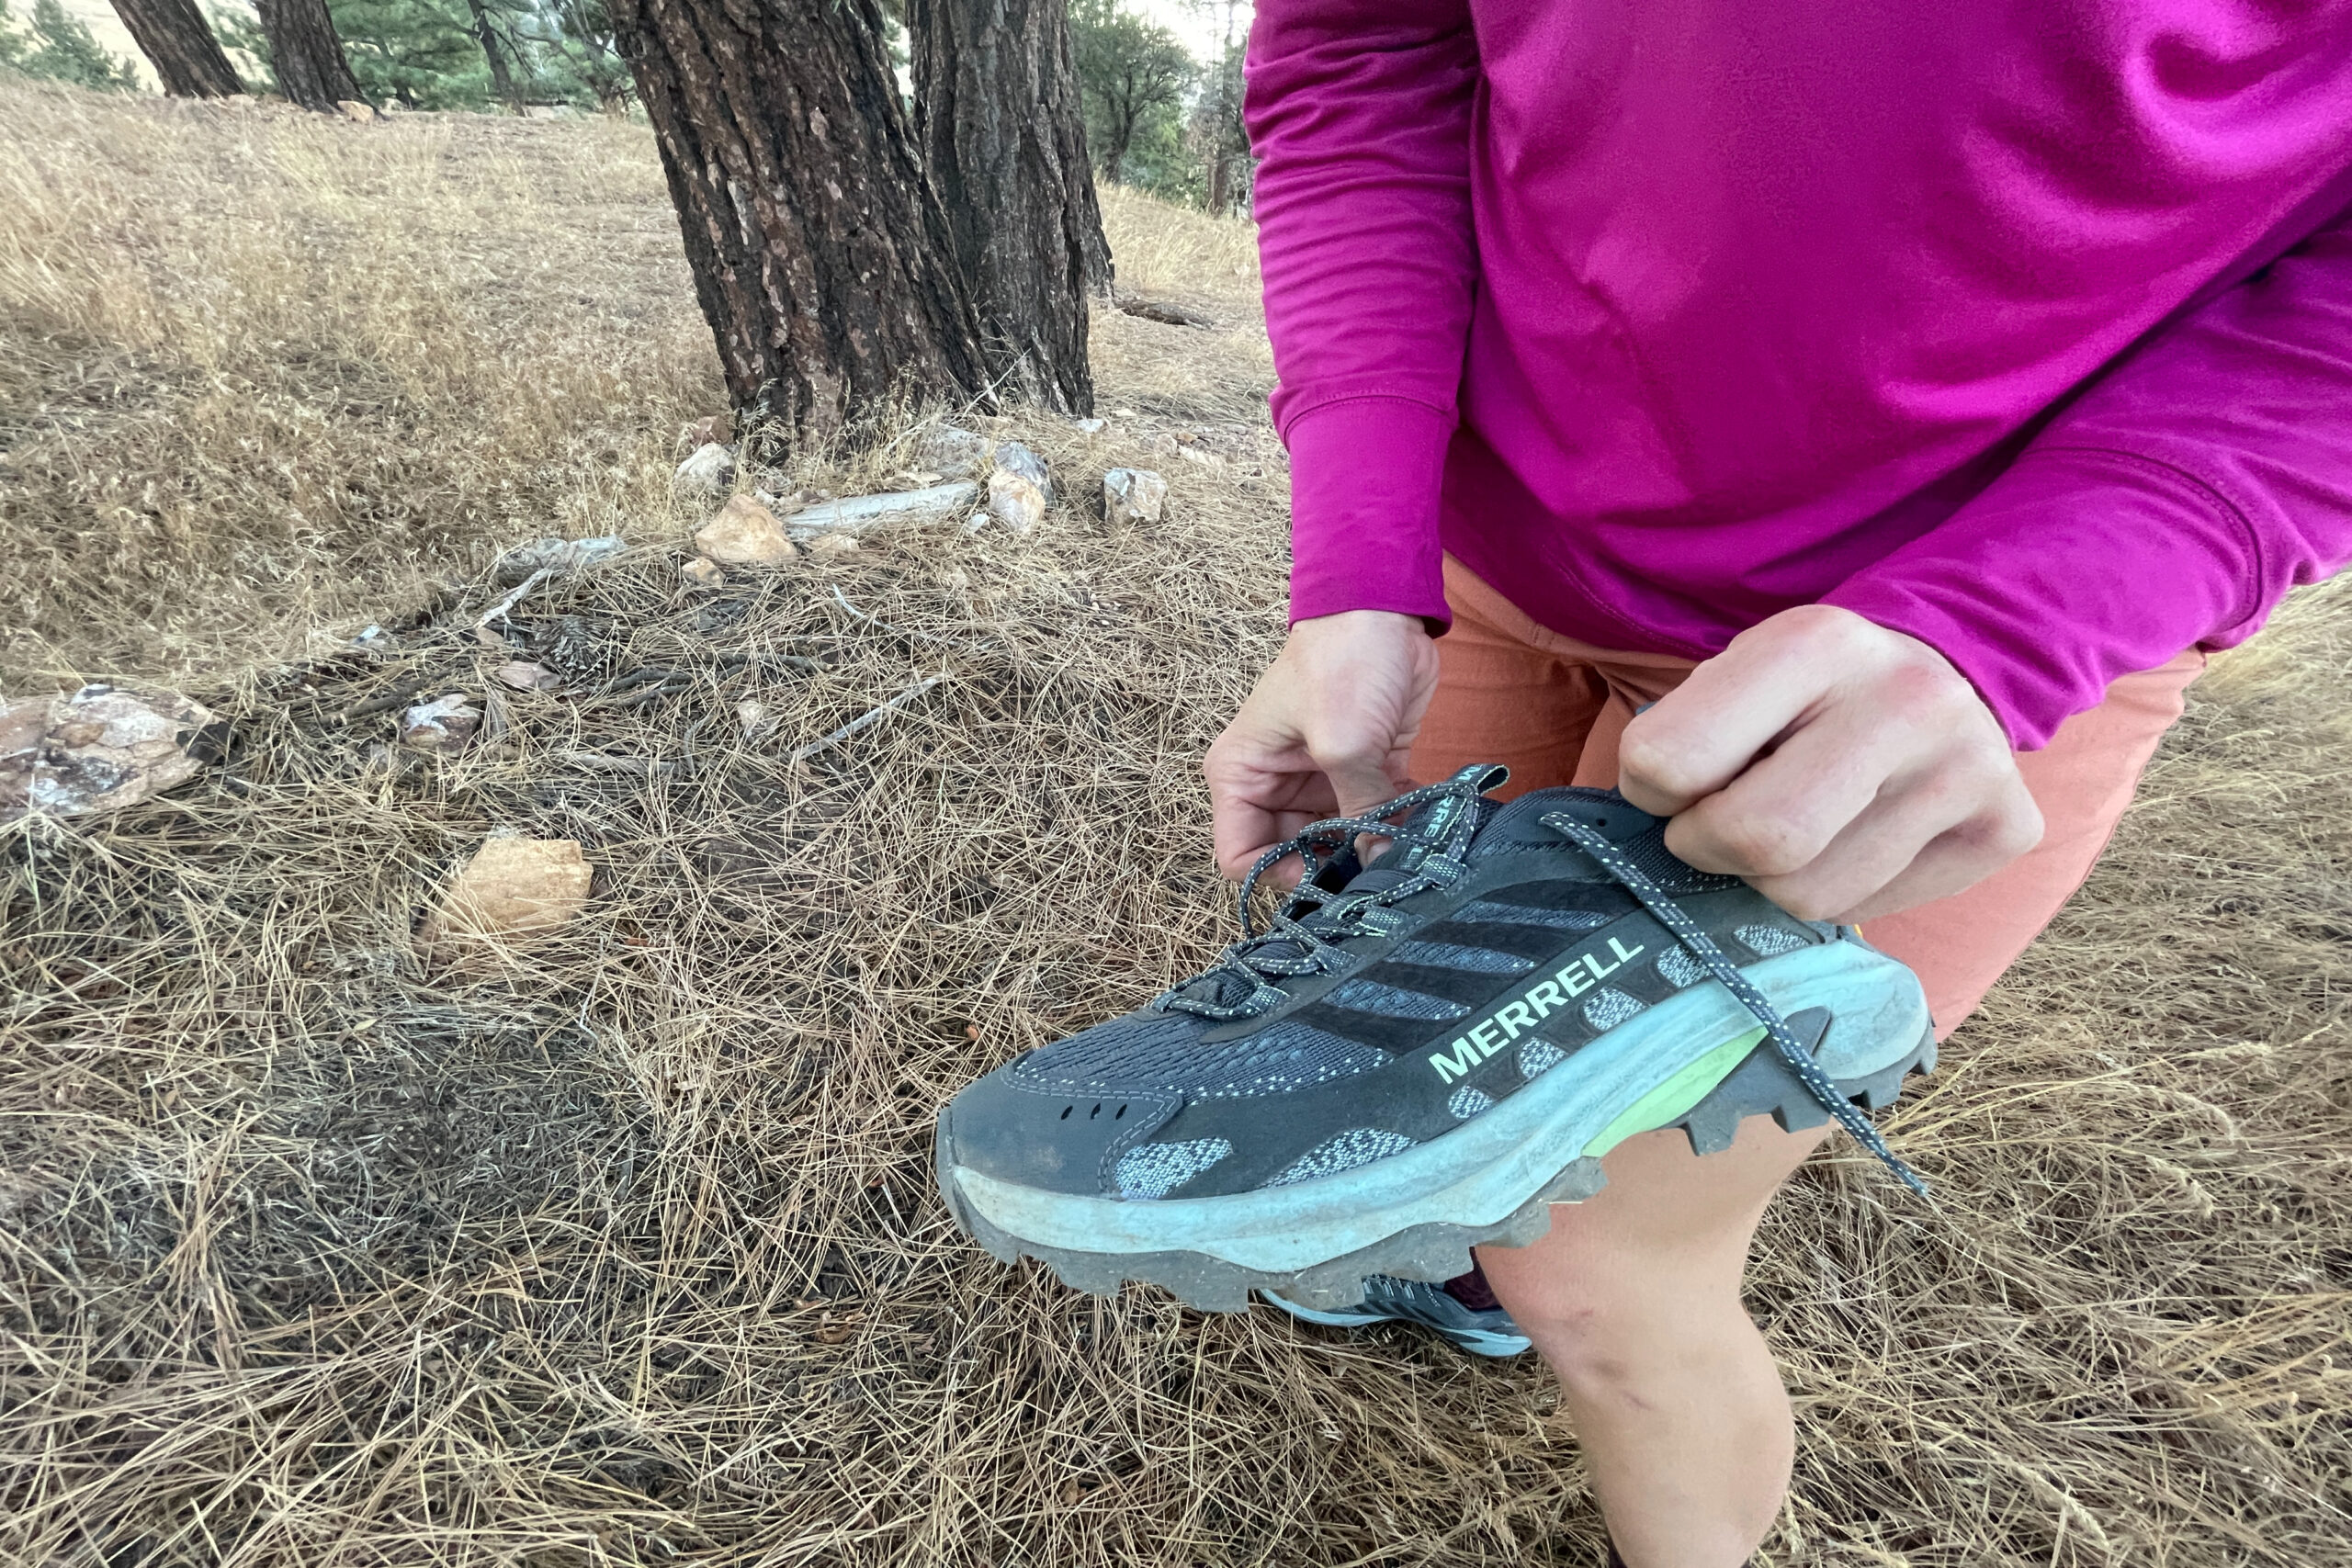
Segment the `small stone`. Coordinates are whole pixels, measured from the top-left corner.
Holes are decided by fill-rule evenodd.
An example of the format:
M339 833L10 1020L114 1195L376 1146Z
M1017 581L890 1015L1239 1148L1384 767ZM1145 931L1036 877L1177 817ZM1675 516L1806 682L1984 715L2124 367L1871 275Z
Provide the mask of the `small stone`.
M838 558L857 552L861 547L859 539L851 533L830 533L819 536L808 543L808 549L811 555L821 558Z
M559 673L535 662L514 660L502 665L494 673L495 679L511 689L520 692L554 692L560 688L563 679Z
M449 754L461 750L478 731L483 716L469 695L451 693L428 703L410 706L403 714L399 727L401 744L414 750Z
M736 710L742 730L747 738L757 739L764 735L775 727L775 722L766 705L755 699L744 698L737 704Z
M682 493L716 497L724 493L732 483L736 465L733 454L724 446L713 441L702 445L677 467L673 487Z
M1160 520L1169 483L1158 471L1114 468L1103 476L1103 503L1106 521L1124 523L1152 523Z
M466 963L490 957L514 940L551 932L571 922L586 905L594 874L575 840L538 840L516 836L491 838L458 870L436 909L428 916L417 933L419 945L433 961Z
M1071 422L1075 429L1083 434L1099 434L1106 428L1106 421L1098 417L1077 418Z
M514 587L543 570L564 576L621 554L627 547L620 536L607 536L574 540L548 537L514 547L501 556L492 568L494 581L501 586Z
M207 708L175 693L94 683L66 695L35 697L0 705L0 823L38 812L64 818L118 809L144 800L193 778L204 765L198 755L219 740L220 723Z
M693 536L697 548L716 562L733 565L778 565L794 559L798 552L783 525L768 508L750 496L740 495L731 498L708 523Z
M681 444L695 451L708 445L723 445L730 441L733 435L733 415L728 412L710 414L687 423L681 428Z
M703 556L697 556L682 564L682 576L691 584L706 588L721 588L726 581L724 572L717 563Z
M362 123L371 122L379 118L377 111L368 103L355 100L337 100L337 107L347 120Z
M994 452L995 466L989 478L987 510L994 517L1020 534L1026 534L1042 522L1051 497L1051 480L1044 464L1032 450L1018 442L1001 442Z
M391 651L395 645L394 636L379 625L371 624L350 640L348 647L354 650L380 653Z

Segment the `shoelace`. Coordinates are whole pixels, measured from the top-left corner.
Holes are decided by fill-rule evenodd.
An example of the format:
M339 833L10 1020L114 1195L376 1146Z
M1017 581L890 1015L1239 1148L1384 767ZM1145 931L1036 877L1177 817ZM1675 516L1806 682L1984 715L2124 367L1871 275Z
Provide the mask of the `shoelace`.
M1930 1196L1928 1184L1890 1149L1875 1127L1841 1092L1802 1045L1774 1007L1679 905L1599 831L1564 813L1549 813L1541 821L1569 839L1620 883L1763 1025L1780 1057L1815 1099L1852 1136L1920 1197Z
M1450 852L1464 849L1476 818L1468 806L1498 782L1502 770L1472 768L1435 784L1414 789L1357 815L1312 822L1295 837L1265 851L1244 877L1237 899L1241 936L1211 969L1160 996L1156 1006L1220 1021L1250 1016L1280 1004L1286 997L1270 979L1326 972L1349 959L1336 941L1360 932L1376 934L1388 930L1385 907L1421 892L1450 886L1465 871L1464 862ZM1315 886L1316 877L1363 834L1399 840L1411 874L1385 888L1336 892ZM1250 911L1252 894L1266 873L1295 854L1306 863L1297 890L1261 932ZM1408 835L1389 819L1437 801L1456 801L1462 808L1440 816L1428 831ZM1249 987L1238 1001L1225 1002L1227 977ZM1186 995L1210 979L1218 982L1214 995Z

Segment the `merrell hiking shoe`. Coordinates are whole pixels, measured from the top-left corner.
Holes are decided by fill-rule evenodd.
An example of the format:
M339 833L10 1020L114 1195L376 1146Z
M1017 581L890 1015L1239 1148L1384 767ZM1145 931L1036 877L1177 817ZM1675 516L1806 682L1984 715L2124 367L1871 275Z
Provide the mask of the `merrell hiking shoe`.
M1319 822L1262 856L1241 890L1242 937L1214 968L1129 1014L1026 1054L959 1093L942 1114L935 1143L938 1181L957 1221L998 1258L1039 1258L1070 1286L1107 1294L1127 1280L1154 1281L1198 1307L1242 1311L1254 1287L1318 1309L1356 1304L1369 1275L1438 1281L1468 1271L1472 1244L1525 1245L1548 1228L1548 1206L1598 1190L1600 1156L1627 1135L1681 1125L1698 1154L1726 1147L1744 1116L1769 1111L1791 1130L1834 1119L1921 1191L1852 1101L1877 1108L1896 1097L1905 1072L1933 1066L1928 1012L1916 976L1845 929L1798 920L1737 879L1696 872L1665 849L1664 825L1610 792L1568 788L1532 792L1503 806L1485 796L1504 771L1476 766L1353 818ZM1249 894L1266 870L1296 853L1307 874L1266 931L1251 928ZM1360 869L1351 844L1368 833L1391 841Z
M1330 1327L1357 1328L1390 1322L1403 1322L1430 1328L1462 1350L1487 1358L1511 1358L1531 1349L1532 1343L1499 1303L1483 1308L1473 1307L1442 1284L1376 1275L1363 1280L1363 1298L1357 1305L1329 1308L1311 1307L1272 1292L1263 1292L1271 1303L1302 1321Z

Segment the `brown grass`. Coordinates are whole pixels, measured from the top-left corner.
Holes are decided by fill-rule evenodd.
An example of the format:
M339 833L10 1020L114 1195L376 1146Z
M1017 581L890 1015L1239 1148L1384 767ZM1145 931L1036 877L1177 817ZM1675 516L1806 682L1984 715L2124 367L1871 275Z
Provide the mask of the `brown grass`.
M677 425L717 398L649 146L628 127L423 118L386 127L0 89L0 557L10 693L107 672L178 680L235 716L234 756L172 797L104 821L0 829L0 1562L31 1564L1488 1564L1596 1562L1599 1538L1575 1444L1540 1368L1474 1364L1402 1335L1334 1340L1271 1314L1203 1318L1144 1290L1104 1303L994 1266L952 1235L929 1189L926 1131L941 1097L1011 1053L1140 999L1223 941L1194 761L1279 632L1282 470L1253 411L1269 380L1242 231L1121 196L1108 206L1127 285L1218 316L1208 333L1112 317L1097 333L1110 433L1023 423L1074 495L1181 424L1228 452L1222 474L1170 459L1171 521L1129 533L1067 506L1032 540L916 525L846 560L686 589L667 478ZM1890 1129L1942 1194L1928 1213L1849 1156L1812 1168L1767 1224L1750 1300L1788 1367L1805 1431L1796 1494L1762 1561L1866 1565L2345 1563L2352 1483L2351 836L2339 763L2352 733L2352 597L2318 592L2208 679L2096 881L2001 988ZM399 687L477 690L495 654L463 634L502 545L617 527L639 547L517 609L528 649L566 666L572 694L505 700L506 734L446 763L386 756L390 716L341 716ZM449 866L497 828L582 839L599 874L593 916L504 972L467 979L421 966L409 934ZM849 744L795 768L782 754L933 671L946 682ZM799 476L846 490L904 451L845 452ZM334 651L367 618L398 626L387 653ZM751 696L778 727L747 740L735 707Z

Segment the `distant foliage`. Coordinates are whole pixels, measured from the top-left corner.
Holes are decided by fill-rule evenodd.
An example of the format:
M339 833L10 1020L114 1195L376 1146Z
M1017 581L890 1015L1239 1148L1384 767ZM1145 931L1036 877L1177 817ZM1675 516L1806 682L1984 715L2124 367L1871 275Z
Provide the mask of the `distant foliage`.
M84 22L65 12L57 0L36 0L28 29L22 32L6 0L0 0L0 64L36 78L59 81L102 91L136 91L142 85L132 64L101 48Z
M626 109L633 90L628 66L618 54L602 0L483 0L478 12L464 0L328 0L355 75L371 98L414 109L487 109L503 107L491 70L482 31L513 75L516 96L526 105L558 104L617 112ZM266 64L266 42L257 48L258 29L249 22L242 28L223 17L216 19L225 44L251 51Z
M1084 107L1089 151L1102 176L1171 196L1196 199L1200 177L1183 145L1184 107L1200 68L1170 30L1136 12L1123 0L1072 0L1069 23Z

